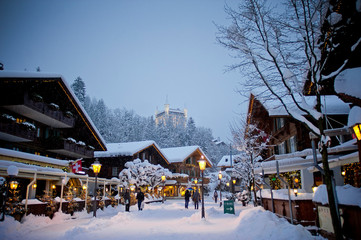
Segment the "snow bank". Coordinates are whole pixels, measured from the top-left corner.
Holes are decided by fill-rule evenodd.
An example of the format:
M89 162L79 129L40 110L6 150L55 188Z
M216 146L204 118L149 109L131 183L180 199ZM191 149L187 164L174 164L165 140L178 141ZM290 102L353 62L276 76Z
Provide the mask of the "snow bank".
M345 185L343 186L336 186L337 195L339 203L339 204L346 205L358 206L361 207L361 188L356 188L350 185ZM323 204L323 205L328 204L328 199L326 185L320 185L317 189L314 195L313 200L315 202L317 202Z
M274 214L269 211L267 211L260 207L256 207L258 208L253 208L242 211L239 216L239 223L235 230L235 233L238 239L273 239L277 240L286 239L300 240L309 239L313 239L312 235L305 228L300 225L291 225L287 220L278 217Z

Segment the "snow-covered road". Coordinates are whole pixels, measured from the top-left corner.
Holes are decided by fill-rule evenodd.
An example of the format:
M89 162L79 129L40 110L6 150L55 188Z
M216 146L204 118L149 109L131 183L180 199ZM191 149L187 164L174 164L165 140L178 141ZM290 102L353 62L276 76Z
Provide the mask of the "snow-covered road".
M184 200L167 200L164 204L158 203L146 204L144 211L138 211L136 206L132 206L129 212L124 212L124 205L116 208L108 207L103 211L97 210L97 218L93 218L91 214L84 212L75 213L73 217L67 214L57 213L52 221L47 217L42 217L30 215L24 218L23 223L16 222L11 217L7 217L5 222L0 222L0 239L26 239L30 240L55 239L70 239L79 240L84 239L91 240L108 239L155 239L160 240L195 239L199 240L224 239L230 240L235 239L278 239L322 239L313 237L304 227L290 225L286 220L280 219L270 212L264 210L260 207L255 208L251 206L243 207L236 202L235 206L236 214L223 214L223 208L213 202L205 201L206 218L201 220L201 209L195 210L191 203L189 209L184 209Z

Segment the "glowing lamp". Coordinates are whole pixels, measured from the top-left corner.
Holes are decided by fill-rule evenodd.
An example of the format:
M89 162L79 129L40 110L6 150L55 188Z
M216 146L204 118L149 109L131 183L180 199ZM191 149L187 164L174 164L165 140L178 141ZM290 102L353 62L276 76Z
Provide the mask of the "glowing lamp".
M233 184L236 184L236 179L233 179Z
M53 183L52 188L53 189L57 188L56 187Z
M298 191L299 190L295 188L294 191L295 196L297 197Z
M295 183L298 183L300 181L298 180L300 179L296 178L294 179Z
M201 171L204 171L206 167L206 162L203 158L203 157L202 155L202 159L198 161L199 165Z
M162 174L161 179L163 183L166 179L166 176L164 175L163 176Z
M318 187L315 185L313 185L312 188L313 193L315 193Z
M99 172L100 172L101 168L102 165L100 164L98 160L96 160L92 165L93 171L96 176Z
M222 175L221 170L218 175L218 179L221 180L222 179Z
M12 190L16 190L18 186L18 182L16 181L11 181L10 183L10 187Z
M226 184L228 187L230 185L228 181Z
M35 182L33 185L34 190L36 187L37 189L37 184Z
M130 190L133 191L135 190L135 186L133 184L131 187L130 185Z
M86 190L87 188L86 184L85 186L84 184L82 187L83 190Z
M344 176L346 175L346 171L345 170L341 172L341 175Z
M196 180L195 178L194 183L197 184L198 182L197 178Z
M352 128L354 133L355 133L356 137L360 142L361 140L361 123L357 123L359 124L355 124Z

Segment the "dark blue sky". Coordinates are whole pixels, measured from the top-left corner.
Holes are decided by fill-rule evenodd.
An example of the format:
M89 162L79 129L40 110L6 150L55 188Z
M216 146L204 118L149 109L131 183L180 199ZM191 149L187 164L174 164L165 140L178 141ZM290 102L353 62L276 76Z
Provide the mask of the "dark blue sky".
M136 0L92 1L84 0L72 1L68 0L62 1L30 1L24 0L16 1L0 0L0 61L4 64L5 70L34 71L39 65L42 71L62 74L70 85L78 75L85 81L88 94L98 99L103 98L108 107L133 109L139 115L152 116L157 108L162 111L167 96L171 108L187 108L189 115L195 119L197 125L211 128L215 137L220 137L225 140L230 137L229 124L248 108L241 96L235 92L241 77L238 72L224 73L227 65L234 63L227 50L216 43L216 27L213 23L228 24L224 10L224 4L235 5L237 0Z

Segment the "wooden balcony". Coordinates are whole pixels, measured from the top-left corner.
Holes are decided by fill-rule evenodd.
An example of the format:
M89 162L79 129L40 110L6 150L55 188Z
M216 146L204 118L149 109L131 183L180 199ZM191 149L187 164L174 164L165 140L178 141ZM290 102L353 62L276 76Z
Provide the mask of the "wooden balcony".
M5 103L3 107L28 118L35 120L49 126L56 128L73 128L75 124L75 119L71 116L66 116L63 112L56 108L56 105L52 104L48 104L41 101L37 101L33 99L26 93L22 96L15 96L14 98L10 99Z
M35 140L36 136L36 129L34 128L29 127L25 125L16 123L17 122L0 122L0 139L3 140L11 142L30 142Z
M52 139L47 139L46 141L47 151L53 152L56 153L74 158L93 158L94 156L94 150L91 149L86 146L80 145L68 140L60 138L54 138Z

